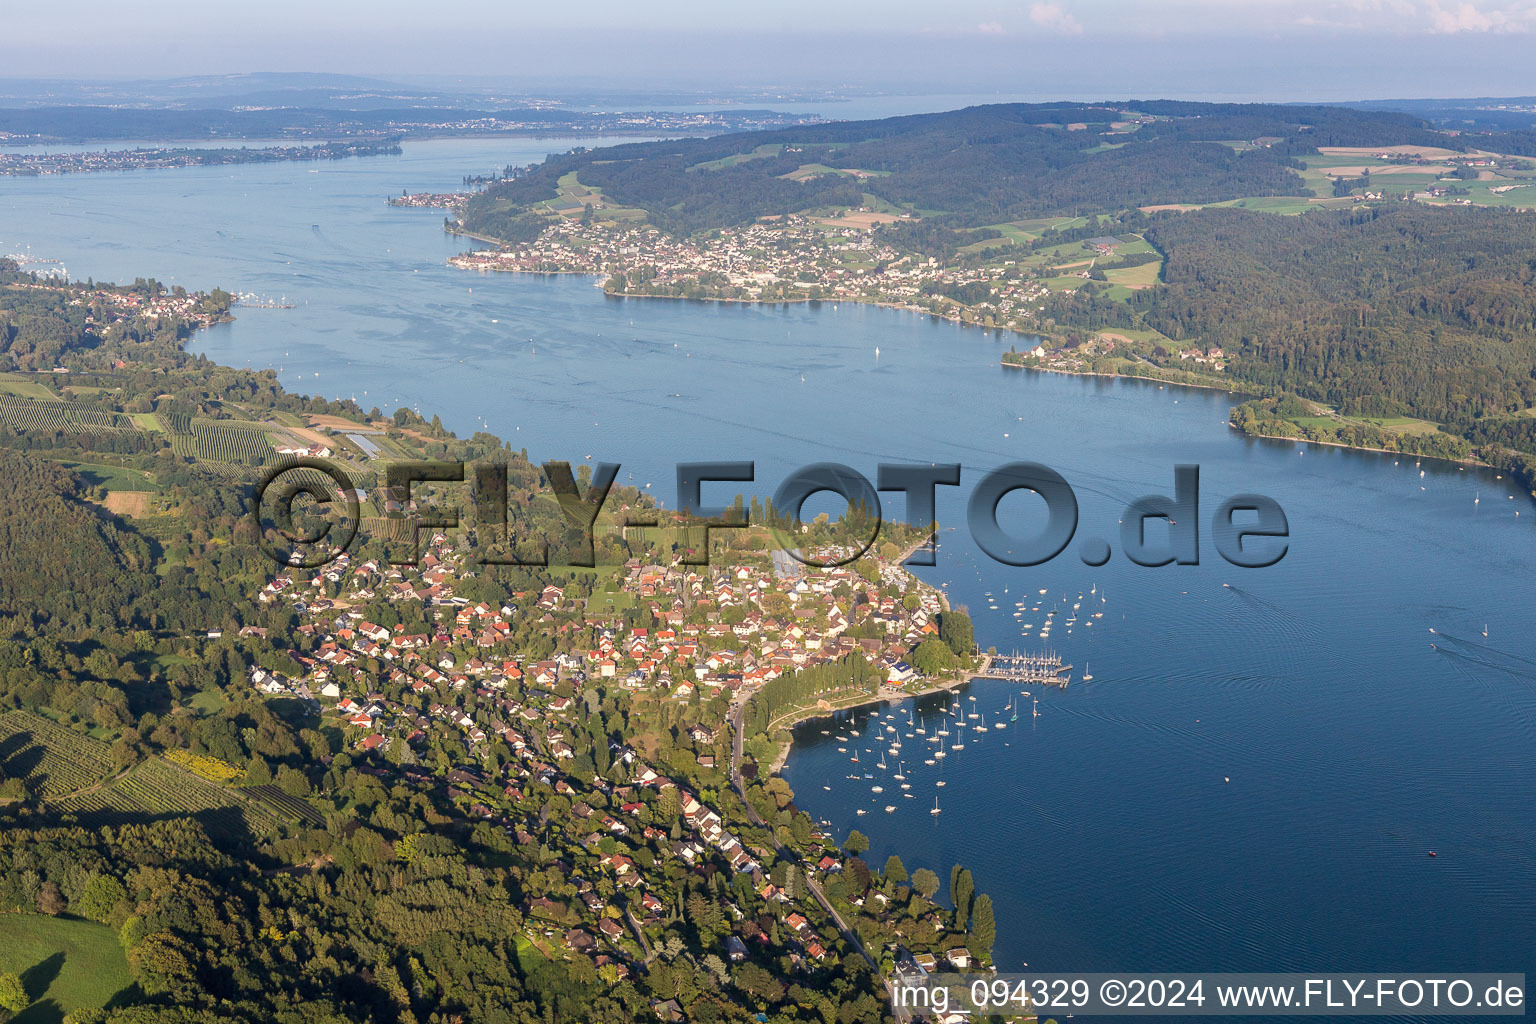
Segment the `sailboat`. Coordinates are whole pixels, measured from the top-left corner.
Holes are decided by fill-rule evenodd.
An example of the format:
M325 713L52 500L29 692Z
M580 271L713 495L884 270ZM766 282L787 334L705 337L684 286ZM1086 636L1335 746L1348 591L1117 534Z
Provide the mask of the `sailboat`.
M1040 718L1040 713L1038 710L1038 697L1034 701L1033 717Z
M936 795L935 802L935 806L931 809L930 814L937 815L941 813L941 811L938 805L938 798Z
M1017 722L1018 718L1017 710L1018 709L1014 708L1011 716L1010 721Z
M1094 678L1093 675L1087 672L1088 664L1085 660L1084 667L1084 674L1082 678L1084 682L1090 681Z

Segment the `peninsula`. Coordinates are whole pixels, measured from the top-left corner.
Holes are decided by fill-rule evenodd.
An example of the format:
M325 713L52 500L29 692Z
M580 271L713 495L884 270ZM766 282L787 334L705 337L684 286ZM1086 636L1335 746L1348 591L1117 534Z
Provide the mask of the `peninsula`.
M998 105L937 114L568 152L469 193L411 204L449 207L448 229L496 244L449 260L465 270L596 274L610 295L761 302L852 301L889 305L1026 337L1001 358L1007 365L1080 373L1136 376L1242 392L1261 400L1233 412L1233 424L1248 432L1454 459L1478 458L1532 481L1536 438L1536 331L1526 254L1536 243L1536 213L1526 206L1536 185L1536 135L1528 131L1447 132L1414 117L1337 108L1124 101L1097 105Z
M332 142L310 145L271 146L254 148L200 148L160 147L91 151L71 150L41 153L0 151L0 176L31 176L220 165L342 159L352 157L399 155L402 151L395 141Z
M272 1020L297 1004L333 1019L363 1019L383 1005L390 1020L587 1019L748 1019L761 1007L860 1024L883 1020L882 982L901 964L987 963L997 932L991 902L955 864L945 906L934 871L865 863L868 841L855 829L839 840L802 810L772 769L780 744L779 711L811 693L831 706L915 690L976 665L970 620L900 565L930 530L891 524L866 554L851 520L791 522L754 500L750 528L708 535L688 516L667 512L653 528L620 525L649 500L633 487L614 487L594 531L594 568L500 565L497 554L565 531L543 467L488 433L461 440L434 419L288 393L270 372L226 368L185 354L188 336L230 315L230 294L169 289L148 278L126 287L47 280L0 263L0 623L0 949L69 926L104 936L123 994L72 1009L72 1020ZM314 569L276 562L260 549L251 483L297 456L326 459L356 487L362 534L353 549ZM402 556L411 518L454 497L445 491L392 492L384 473L393 462L431 458L501 464L507 474L507 530L425 531L413 562ZM819 568L773 557L784 530Z

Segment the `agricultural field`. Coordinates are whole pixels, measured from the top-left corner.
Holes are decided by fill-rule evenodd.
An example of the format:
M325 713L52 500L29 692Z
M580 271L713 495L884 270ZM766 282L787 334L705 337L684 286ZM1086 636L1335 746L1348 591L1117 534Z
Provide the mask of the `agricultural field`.
M82 462L71 460L57 460L59 465L72 470L92 487L101 487L109 491L152 491L158 488L153 475L146 471L103 463Z
M243 780L245 773L244 769L215 757L194 754L185 750L178 749L168 751L165 756L168 761L208 781L218 784L224 784Z
M269 807L246 800L235 792L202 780L162 758L151 758L105 787L58 803L55 809L75 815L91 824L108 824L140 817L196 816L207 824L234 830L243 825L256 833L272 831L280 820Z
M1053 291L1076 291L1088 282L1086 278L1069 274L1040 279L1041 283Z
M156 415L169 431L175 434L191 434L191 414L183 410L162 409L157 411Z
M1388 417L1384 418L1362 417L1362 422L1396 433L1411 435L1428 435L1441 432L1439 425L1431 421L1410 417Z
M1477 206L1494 206L1525 209L1536 208L1536 178L1528 182L1501 180L1458 182L1458 185L1469 193L1464 196L1449 195L1421 200L1430 205L1450 205L1464 199Z
M380 451L380 457L388 459L410 459L415 457L411 450L395 439L383 434L365 434L361 436L367 436Z
M190 418L184 413L158 413L172 432L171 445L176 455L204 462L218 462L239 465L263 465L273 458L275 449L262 425L252 422L238 422Z
M100 1008L133 984L130 971L116 932L106 925L78 919L27 914L0 914L0 972L20 975L32 1004L12 1019L19 1024L57 1024L75 1010Z
M0 775L23 778L33 793L46 800L53 800L97 784L108 777L115 768L107 744L73 732L30 712L16 710L0 716Z
M1118 328L1099 332L1099 337L1111 340L1122 341L1130 341L1162 345L1171 351L1175 351L1189 346L1188 342L1181 344L1172 341L1155 329L1140 327L1142 328Z
M1134 267L1106 270L1103 275L1111 284L1122 285L1130 289L1138 289L1150 287L1157 282L1162 265L1161 261L1148 263Z
M117 515L138 519L150 514L152 506L153 492L118 490L108 493L101 503L107 510Z
M33 398L18 398L8 394L0 394L0 421L20 431L50 434L57 432L70 433L135 430L134 422L126 415L87 408L80 408L59 400L41 400Z
M1231 207L1285 215L1303 213L1324 204L1314 202L1306 197L1267 196L1247 198L1212 204L1216 207ZM1320 195L1331 195L1331 184L1316 189ZM1350 204L1350 199L1340 199L1340 204Z
M717 159L696 164L687 168L688 171L712 171L719 170L734 166L747 161L775 156L779 155L783 148L783 144L767 144L759 146L747 153L735 154Z
M306 801L285 792L276 785L262 785L242 788L241 793L251 800L259 802L284 819L304 822L311 825L324 826L325 817L314 807Z
M0 395L7 395L22 398L46 401L59 401L58 396L45 385L23 374L0 373Z

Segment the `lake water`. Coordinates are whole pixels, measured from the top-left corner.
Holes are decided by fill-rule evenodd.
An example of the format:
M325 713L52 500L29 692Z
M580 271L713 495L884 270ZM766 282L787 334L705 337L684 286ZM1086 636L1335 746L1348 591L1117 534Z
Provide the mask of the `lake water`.
M1010 701L1024 706L1019 721L949 753L939 768L921 765L922 736L901 737L912 797L871 793L874 754L852 765L824 722L802 726L785 774L808 812L871 837L873 864L898 851L909 870L963 862L997 903L999 964L1061 970L1536 970L1536 637L1532 634L1536 507L1506 480L1447 464L1243 439L1226 426L1227 394L1002 370L1006 338L894 311L850 305L763 307L606 299L588 278L468 274L443 264L466 244L441 232L442 212L389 209L388 194L457 188L462 175L530 161L567 143L515 140L412 142L395 158L0 181L0 248L62 259L74 276L124 280L138 276L287 297L295 310L238 309L238 321L198 336L193 348L223 363L278 367L288 388L437 414L461 435L484 425L539 458L608 459L671 504L675 462L752 458L766 494L795 466L833 458L874 477L879 461L961 461L962 487L940 489L941 564L920 572L972 611L983 646L1040 650L1045 611L1060 607L1048 645L1095 679L1058 692L983 681L961 693L962 709L996 722ZM984 471L1019 458L1047 463L1071 481L1082 508L1079 536L1111 539L1115 559L1091 570L1069 551L1046 567L1009 569L980 555L964 528L964 501ZM1119 554L1118 513L1137 495L1170 492L1176 463L1201 465L1202 565L1141 569ZM1224 496L1254 490L1279 500L1292 526L1290 554L1274 568L1241 571L1220 560L1209 539L1209 516ZM1011 497L1004 516L1022 531L1038 511ZM1078 594L1093 626L1064 624ZM916 702L916 715L932 718L943 697ZM724 502L739 488L721 484L704 494Z

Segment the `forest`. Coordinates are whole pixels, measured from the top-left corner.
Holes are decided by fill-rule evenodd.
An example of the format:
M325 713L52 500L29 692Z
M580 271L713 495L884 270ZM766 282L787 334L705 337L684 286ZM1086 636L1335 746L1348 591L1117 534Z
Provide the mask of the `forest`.
M494 233L507 214L555 197L557 180L573 171L616 204L644 209L652 224L682 236L815 207L861 205L865 193L893 206L939 213L950 227L973 227L1014 219L1172 203L1207 203L1247 196L1306 195L1294 157L1322 145L1456 145L1411 115L1321 107L1126 100L1096 105L1006 104L872 121L855 121L708 138L625 145L555 156L516 178L495 185L469 203L464 226L478 233ZM1273 137L1272 144L1240 151L1222 142ZM810 177L798 172L807 167L827 169Z
M1165 254L1164 287L1137 293L1132 302L1148 323L1174 341L1193 338L1226 349L1229 375L1267 393L1286 391L1360 417L1420 417L1471 439L1532 451L1533 436L1524 414L1536 400L1536 214L1495 209L1439 208L1403 203L1381 208L1313 212L1301 217L1280 217L1234 209L1214 209L1154 218L1145 237Z

